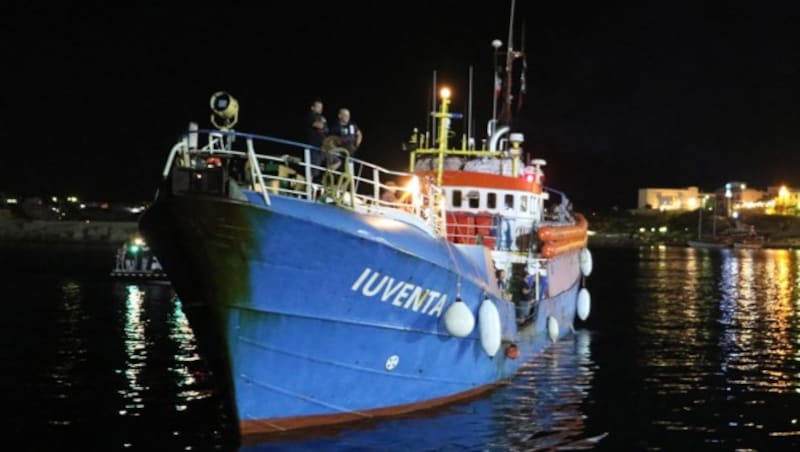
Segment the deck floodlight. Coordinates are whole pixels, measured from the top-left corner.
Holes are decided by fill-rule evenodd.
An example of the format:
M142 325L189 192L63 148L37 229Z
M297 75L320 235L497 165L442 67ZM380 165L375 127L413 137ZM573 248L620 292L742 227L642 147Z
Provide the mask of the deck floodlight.
M211 121L214 126L221 130L227 130L233 127L238 120L238 114L239 108L238 101L231 95L224 91L218 91L211 96L210 105L212 112Z

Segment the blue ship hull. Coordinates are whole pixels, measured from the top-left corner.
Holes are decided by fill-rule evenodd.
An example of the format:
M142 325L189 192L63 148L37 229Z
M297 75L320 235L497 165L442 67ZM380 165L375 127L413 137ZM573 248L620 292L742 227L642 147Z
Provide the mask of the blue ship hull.
M202 344L211 352L213 364L244 436L405 412L449 402L484 391L512 376L521 366L551 343L547 326L550 316L559 323L559 337L571 333L581 275L576 265L569 267L571 282L564 291L539 301L533 320L519 326L513 303L503 299L495 284L487 250L479 245L454 245L415 226L381 216L360 214L334 206L289 197L273 196L268 206L258 194L247 192L248 201L200 195L162 196L144 215L139 226L169 274ZM493 358L483 350L479 325L466 338L454 337L445 326L444 313L459 297L476 317L484 299L494 304L500 317L502 348ZM504 352L513 344L520 354L514 359ZM574 252L557 258L578 261Z

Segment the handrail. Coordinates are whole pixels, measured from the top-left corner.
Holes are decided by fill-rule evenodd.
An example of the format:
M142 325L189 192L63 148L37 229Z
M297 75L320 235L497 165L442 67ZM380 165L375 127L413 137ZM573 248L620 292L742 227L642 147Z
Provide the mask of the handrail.
M574 217L569 210L570 201L567 197L566 193L549 187L543 186L543 190L552 193L556 194L560 196L560 200L558 215L559 213L559 221L563 222L568 220L573 221L575 220Z
M252 138L248 138L247 140L248 158L249 162L250 160L251 171L253 171L253 180L259 180L259 187L255 190L261 192L266 205L270 205L270 201L267 192L264 188L264 181L263 176L260 170L260 166L258 163L254 149Z
M326 164L316 165L312 156L314 152L323 152L317 147L293 141L254 134L207 129L189 131L172 149L163 172L165 179L174 165L189 167L205 161L202 156L213 156L224 160L239 159L247 162L243 176L249 176L250 188L262 196L266 205L270 205L270 193L316 201L331 195L339 206L364 213L384 215L422 227L434 236L442 237L446 235L446 216L443 203L439 202L442 190L433 183L409 172L395 171L352 157L343 149L335 149L341 156L343 166L336 169L328 168ZM257 153L258 141L302 149L297 153L279 153L274 149L269 153ZM388 202L381 199L383 191L390 188L404 195L404 202ZM190 149L188 141L189 133L208 136L208 144ZM233 149L238 138L244 138L246 142L246 151ZM323 179L318 182L311 177L315 171L323 172ZM264 172L267 167L278 168L275 172ZM397 182L396 186L390 187L389 181ZM412 183L408 185L401 184L405 179ZM237 180L242 185L245 180Z
M489 145L489 150L494 151L499 151L498 144L502 136L510 131L510 127L506 126L503 126L498 129L495 132L491 137Z
M163 171L162 170L162 175L165 180L168 176L174 161L176 154L180 152L185 147L188 151L188 137L184 137L184 138L173 146L168 156L168 158Z
M330 167L326 169L322 179L323 192L322 196L330 197L338 206L355 210L355 192L352 173L352 166L349 152L343 148L334 148L327 151L329 154L338 154L343 156L342 166L344 167L344 171L340 172ZM344 198L346 193L349 199Z

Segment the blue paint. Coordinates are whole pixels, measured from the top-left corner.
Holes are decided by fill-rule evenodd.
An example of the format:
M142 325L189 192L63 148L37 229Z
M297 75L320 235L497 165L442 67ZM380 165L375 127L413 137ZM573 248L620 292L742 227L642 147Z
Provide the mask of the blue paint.
M198 339L214 350L213 366L221 373L241 428L251 430L258 420L266 430L288 418L354 414L456 397L510 378L520 366L549 345L547 318L558 320L560 337L569 334L575 314L580 275L576 256L558 262L558 277L550 282L562 292L538 301L534 317L520 324L515 304L504 299L497 285L491 250L481 245L453 244L425 227L420 216L404 222L405 212L364 213L283 193L263 193L240 189L227 191L220 167L211 167L207 178L209 190L201 193L179 177L166 180L165 189L140 223L163 251L177 292L190 305L197 305L197 321L208 329L198 329ZM501 348L492 358L481 344L479 308L487 299L498 308ZM465 338L452 337L444 324L445 312L456 299L461 299L477 319L476 328ZM511 222L506 219L500 222L500 249L513 247ZM524 263L529 256L505 253L506 262ZM520 350L518 359L507 358L505 350L512 343Z
M522 363L550 343L545 333L547 315L556 315L565 335L575 314L578 284L554 298L541 300L536 321L520 331L516 323L515 305L500 298L490 285L492 270L486 267L486 249L479 246L456 246L426 234L414 226L395 222L390 229L375 217L301 199L272 196L270 207L254 206L248 214L259 250L248 263L251 300L232 300L224 306L229 323L227 341L233 372L236 404L240 421L365 411L451 396L510 377ZM502 350L492 359L482 350L477 327L468 338L454 338L446 331L441 313L430 315L433 305L415 310L400 293L412 294L416 288L439 292L447 301L445 308L456 299L459 278L463 302L476 314L483 298L490 298L498 308L503 326L502 337L519 345L522 356L516 360L507 359ZM387 371L387 360L399 358L397 366Z

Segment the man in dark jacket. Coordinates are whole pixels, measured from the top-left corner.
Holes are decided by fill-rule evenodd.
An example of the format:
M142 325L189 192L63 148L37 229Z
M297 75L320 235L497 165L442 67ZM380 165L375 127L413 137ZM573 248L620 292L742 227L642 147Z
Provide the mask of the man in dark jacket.
M330 127L330 135L340 137L339 142L340 146L348 150L351 156L356 152L362 142L363 136L362 132L358 126L353 122L351 120L349 108L341 108L338 113L338 122Z
M319 99L314 99L310 105L310 109L307 116L306 123L306 143L318 149L311 149L311 164L318 166L323 166L324 154L319 150L324 140L328 135L329 129L326 118L322 115L323 109L323 102ZM312 178L317 179L322 170L314 168L312 171Z

